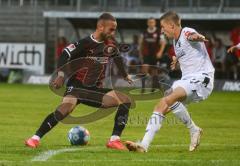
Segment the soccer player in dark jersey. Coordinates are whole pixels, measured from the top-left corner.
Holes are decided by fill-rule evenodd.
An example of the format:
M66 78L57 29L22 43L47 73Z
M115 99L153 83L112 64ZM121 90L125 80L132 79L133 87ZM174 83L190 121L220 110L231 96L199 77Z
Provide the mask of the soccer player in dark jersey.
M166 44L166 42L163 35L161 35L160 28L159 30L156 26L156 20L152 17L147 20L147 24L148 28L144 31L140 39L140 56L142 59L142 67L141 71L144 77L142 79L142 93L144 93L145 86L146 74L150 73L152 76L152 91L156 90L154 89L159 87L157 72L157 69L153 66L157 65L157 60L161 58L163 54Z
M63 65L70 64L70 69L72 64L77 64L73 62L77 60L80 67L84 64L86 66L80 69L68 79L67 85L67 89L65 93L61 104L57 107L55 111L49 114L42 123L39 128L33 136L25 141L25 144L29 147L34 148L38 147L41 138L62 120L70 114L74 109L80 103L99 108L109 108L118 106L117 112L115 117L115 121L112 134L106 145L109 148L120 150L125 150L126 148L120 140L120 137L126 124L130 106L131 106L131 100L125 95L112 89L102 88L102 82L104 78L106 65L108 64L110 58L113 58L123 78L130 83L133 82L125 71L122 59L117 52L114 54L109 54L109 51L114 47L109 47L110 49L105 49L107 45L116 45L115 42L114 37L117 26L116 19L109 13L104 13L98 18L96 31L88 37L84 38L77 42L66 47L63 52L58 61L58 69L57 76L51 83L52 87L58 89L62 87L64 83L66 75L66 70L61 70Z

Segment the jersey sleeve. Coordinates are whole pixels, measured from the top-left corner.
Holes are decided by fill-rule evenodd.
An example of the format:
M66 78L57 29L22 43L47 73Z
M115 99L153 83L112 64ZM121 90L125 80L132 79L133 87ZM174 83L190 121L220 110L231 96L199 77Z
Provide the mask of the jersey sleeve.
M59 58L57 64L57 68L59 68L63 66L68 62L79 57L83 56L83 44L80 43L80 42L76 42L72 44L70 44L66 47L65 48Z
M65 48L63 52L66 52L70 61L71 60L78 58L76 57L83 57L83 52L84 48L83 45L83 41L78 41L80 42L76 42L72 44L70 44Z
M189 41L190 42L193 42L188 40L188 38L189 36L195 33L197 33L197 31L195 29L191 28L184 28L183 31L185 39Z

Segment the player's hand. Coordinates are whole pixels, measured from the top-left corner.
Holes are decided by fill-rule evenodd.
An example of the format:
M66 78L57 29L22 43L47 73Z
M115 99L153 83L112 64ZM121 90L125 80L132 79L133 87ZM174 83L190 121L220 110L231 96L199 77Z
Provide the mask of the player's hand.
M227 51L227 53L232 53L237 49L236 46L234 46L230 47Z
M55 89L58 89L62 87L64 83L64 77L62 76L58 76L54 79L56 80L53 80L52 85Z
M188 40L193 41L205 42L209 41L205 38L206 37L202 35L197 33L195 33L193 34L188 37Z
M171 65L170 66L171 70L176 70L177 62L177 58L174 56L173 55Z
M133 84L133 80L131 79L129 75L128 75L123 79L126 80L130 85Z
M159 51L156 56L158 58L156 59L161 59L162 55L163 55L161 51Z

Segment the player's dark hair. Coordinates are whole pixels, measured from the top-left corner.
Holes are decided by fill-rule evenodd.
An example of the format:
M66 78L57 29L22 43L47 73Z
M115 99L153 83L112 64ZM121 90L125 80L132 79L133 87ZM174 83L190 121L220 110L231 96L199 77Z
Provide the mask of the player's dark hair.
M170 11L169 11L165 13L160 17L160 21L165 20L173 21L176 25L180 26L181 24L181 20L179 16L176 12Z
M113 16L109 13L105 12L106 13L101 14L98 19L98 21L103 20L104 21L108 21L108 20L112 21L116 21L115 17Z

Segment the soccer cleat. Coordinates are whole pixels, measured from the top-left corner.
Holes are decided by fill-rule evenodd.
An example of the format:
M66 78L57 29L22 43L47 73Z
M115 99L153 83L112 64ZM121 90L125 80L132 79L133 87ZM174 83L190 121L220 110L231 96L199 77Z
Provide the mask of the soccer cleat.
M126 141L125 143L127 148L128 148L129 151L131 151L143 153L147 152L147 150L139 143L134 142L130 141Z
M121 139L116 139L118 140L111 141L109 140L106 145L107 148L118 150L127 150L127 149L124 145L120 140Z
M192 152L197 149L197 148L200 144L200 139L203 132L201 128L197 129L199 130L190 133L191 137L191 142L189 147L189 151Z
M25 145L31 148L37 148L39 146L40 142L41 141L31 138L27 139L29 140L25 140Z

